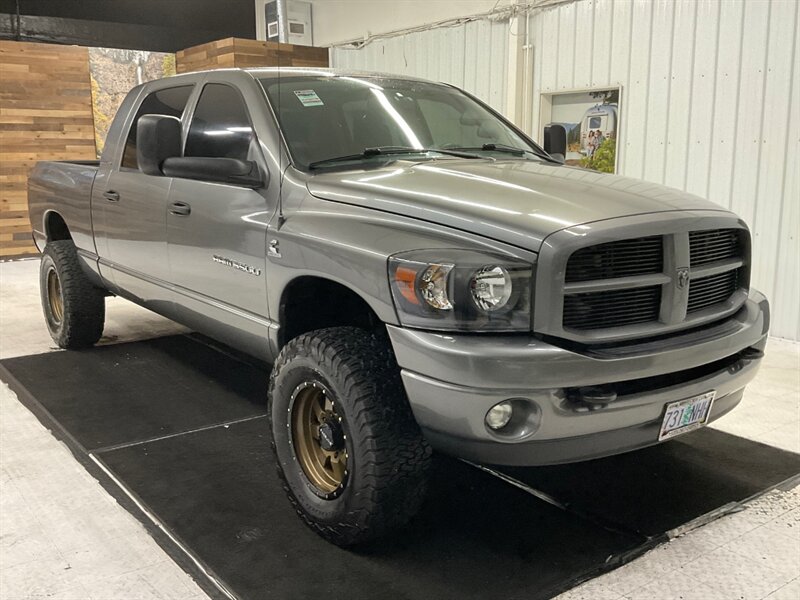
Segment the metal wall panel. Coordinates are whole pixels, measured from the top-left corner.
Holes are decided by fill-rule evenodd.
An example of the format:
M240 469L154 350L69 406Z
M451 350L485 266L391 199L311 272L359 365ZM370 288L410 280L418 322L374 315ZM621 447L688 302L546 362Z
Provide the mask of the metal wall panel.
M401 74L450 83L467 90L500 111L504 111L508 86L508 58L509 26L508 21L479 20L453 27L441 28L407 34L374 42L360 49L331 48L330 61L333 67Z
M533 120L535 137L540 137L542 125L541 94L609 86L622 86L622 122L619 147L619 173L669 185L703 196L738 213L750 225L753 236L753 285L767 294L773 305L772 335L800 340L800 107L800 43L800 4L795 0L583 0L533 12L528 19L533 51Z

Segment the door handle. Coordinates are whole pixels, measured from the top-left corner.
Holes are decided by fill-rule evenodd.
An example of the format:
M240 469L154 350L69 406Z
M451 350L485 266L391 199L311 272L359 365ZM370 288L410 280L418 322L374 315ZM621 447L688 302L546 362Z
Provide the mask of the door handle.
M169 212L174 215L181 216L188 216L191 212L191 207L189 204L182 202L175 202L170 204Z
M119 195L116 191L110 190L103 192L104 199L105 198L109 201L113 202L117 202L121 199Z

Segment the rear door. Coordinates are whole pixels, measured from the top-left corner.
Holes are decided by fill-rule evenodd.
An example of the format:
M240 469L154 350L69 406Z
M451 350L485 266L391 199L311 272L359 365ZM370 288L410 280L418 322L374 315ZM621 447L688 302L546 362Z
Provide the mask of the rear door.
M267 308L266 247L267 225L277 206L277 187L254 189L234 185L175 178L170 191L167 210L167 231L170 277L175 286L174 299L180 320L192 328L255 355L266 356L270 322ZM229 82L232 78L229 73L225 79L210 73L200 92L190 120L184 151L185 157L224 157L255 161L267 180L268 171L244 97L239 87ZM251 100L264 103L263 96Z
M144 93L133 118L129 120L122 138L124 145L118 151L110 170L96 180L93 192L93 207L98 218L99 236L105 239L105 256L101 255L102 266L110 268L113 279L120 291L132 296L152 309L163 312L172 298L168 285L169 276L166 223L168 193L172 182L171 178L146 175L139 170L136 154L136 129L139 118L147 114L164 114L182 118L189 99L194 89L194 84L164 86Z

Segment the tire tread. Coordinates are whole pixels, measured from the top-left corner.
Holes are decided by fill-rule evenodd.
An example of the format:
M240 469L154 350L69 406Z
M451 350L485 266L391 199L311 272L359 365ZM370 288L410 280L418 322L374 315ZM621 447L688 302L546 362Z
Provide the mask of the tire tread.
M52 259L59 277L63 299L63 312L62 326L57 332L51 331L51 336L60 347L67 349L79 349L89 347L96 343L102 336L105 318L105 294L102 290L94 286L83 271L73 242L69 240L48 241L43 253ZM46 291L43 286L42 293L43 304L47 302ZM45 285L43 276L41 286Z
M359 464L363 472L358 500L339 524L323 524L315 521L307 515L287 482L285 475L279 465L278 472L293 507L303 521L325 539L342 546L349 546L370 541L406 524L418 511L425 497L431 453L412 414L399 374L399 370L388 342L369 332L353 327L335 327L304 334L290 341L280 353L274 365L269 390L270 403L275 392L275 382L284 369L290 368L293 359L300 355L309 356L319 364L324 364L340 377L340 384L354 411L348 417L349 427L358 431L354 436L360 439L362 458ZM271 446L277 454L274 439Z

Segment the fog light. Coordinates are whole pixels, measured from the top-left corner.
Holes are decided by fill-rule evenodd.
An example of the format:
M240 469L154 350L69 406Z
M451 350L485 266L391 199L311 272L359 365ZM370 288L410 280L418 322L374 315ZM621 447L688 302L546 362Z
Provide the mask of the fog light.
M499 430L506 426L511 419L513 411L512 404L508 401L502 401L491 408L487 413L485 419L487 426L493 430Z

